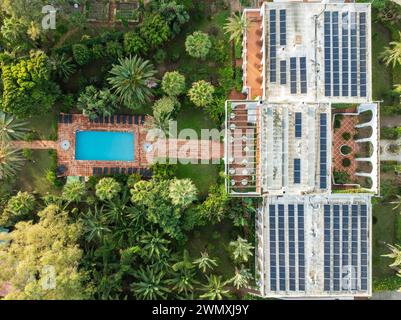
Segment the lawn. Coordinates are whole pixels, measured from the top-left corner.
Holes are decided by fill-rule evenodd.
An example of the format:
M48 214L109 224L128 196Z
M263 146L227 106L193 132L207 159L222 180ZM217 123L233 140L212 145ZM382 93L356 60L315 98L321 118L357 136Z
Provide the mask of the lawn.
M372 70L373 92L373 99L378 101L383 99L385 105L391 105L393 102L391 98L385 97L392 88L392 77L391 70L385 66L384 62L381 62L380 55L383 51L385 46L389 46L389 42L391 41L391 37L390 33L382 24L378 23L372 23L372 49L373 53L372 60Z
M48 140L54 140L57 136L57 117L58 111L56 108L51 111L43 115L38 116L34 116L27 120L28 124L27 127L35 133L35 139Z
M373 257L373 277L376 280L394 275L394 271L387 266L392 262L392 260L381 256L390 252L385 243L394 244L396 240L396 219L401 220L400 215L397 216L397 212L392 209L394 205L388 204L380 204L382 203L374 205L373 210L373 239L372 243Z
M197 259L200 255L201 252L207 251L210 257L217 258L218 266L214 271L215 274L222 275L225 280L232 277L234 273L233 263L228 250L229 242L237 237L233 234L234 230L231 222L227 220L220 223L195 229L188 236L188 241L186 246L192 258Z
M44 195L48 193L58 194L58 189L53 186L47 181L46 176L46 172L50 167L52 162L52 158L49 154L48 150L33 150L32 159L26 162L22 170L18 173L17 177L16 186L18 190L26 191L31 192L36 192L40 195Z

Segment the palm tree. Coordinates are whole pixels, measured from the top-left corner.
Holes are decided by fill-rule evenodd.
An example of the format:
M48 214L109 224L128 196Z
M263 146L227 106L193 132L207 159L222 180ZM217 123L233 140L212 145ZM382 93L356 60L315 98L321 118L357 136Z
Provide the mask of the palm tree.
M225 297L230 297L229 292L229 290L224 289L224 288L226 284L224 281L222 284L222 277L220 276L212 275L209 277L207 277L208 282L205 286L204 284L202 290L206 292L200 296L201 299L216 300L221 300Z
M165 255L168 251L168 245L170 241L163 238L157 229L156 232L146 232L142 237L140 241L142 245L143 254L147 259L151 260L158 260Z
M208 252L207 253L206 251L201 253L201 257L197 259L192 263L196 265L204 274L208 269L213 270L213 268L217 266L217 263L215 259L210 258Z
M243 34L247 28L248 24L247 20L245 16L242 17L239 15L234 14L232 17L227 18L227 21L224 27L225 33L230 35L230 41L234 41L238 45L242 39Z
M233 283L237 290L244 287L248 286L249 282L252 278L252 276L251 272L242 265L240 269L239 270L236 266L235 269L235 274L233 278L228 281L232 283Z
M74 181L69 183L68 183L64 186L62 195L63 199L69 202L81 202L86 192L84 183L80 181Z
M17 139L21 139L23 138L25 133L29 131L30 130L25 127L27 124L27 122L18 121L12 116L0 111L0 142L4 142Z
M244 239L239 236L238 237L236 241L231 241L229 245L232 248L233 252L234 261L239 262L247 262L249 257L252 256L252 251L254 247L250 244Z
M50 57L49 62L51 71L55 74L58 78L66 80L74 73L76 69L72 57L69 57L64 53L60 54L56 54Z
M132 109L136 109L150 100L153 95L152 88L156 85L157 81L154 76L157 72L149 61L137 56L131 57L123 59L119 58L119 64L113 66L110 72L112 76L108 78L108 82L111 84L112 88L125 106Z
M175 179L170 182L169 191L169 195L171 199L173 204L182 208L189 206L192 202L196 200L197 191L196 187L190 179Z
M386 65L389 66L391 63L393 68L398 64L400 64L401 66L401 40L398 40L399 41L394 41L390 42L390 47L386 47L384 51L385 52L382 52L381 56ZM401 39L401 31L399 31L399 38Z
M153 268L148 267L145 269L141 268L135 275L138 280L138 282L133 283L131 286L132 291L138 299L147 300L166 299L167 295L170 291L166 285L166 283L163 279L163 273Z
M381 256L386 257L394 259L394 261L393 263L389 265L391 268L394 268L400 271L399 267L401 266L401 246L396 244L394 246L390 244L388 244L388 246L391 251L391 253L384 255Z
M170 285L171 285L173 290L175 291L179 294L183 293L186 295L194 291L196 283L198 282L195 280L195 271L190 269L186 269L184 268L174 272L172 278L169 279L165 282Z
M19 150L11 148L10 145L4 142L0 142L0 180L4 180L13 176L17 173L17 172L23 165L24 158L22 156Z
M88 242L95 240L102 242L107 234L111 232L111 231L107 224L103 211L103 206L99 209L95 205L93 213L91 208L89 208L89 211L84 215L82 220L84 228L83 232L84 232L85 237Z

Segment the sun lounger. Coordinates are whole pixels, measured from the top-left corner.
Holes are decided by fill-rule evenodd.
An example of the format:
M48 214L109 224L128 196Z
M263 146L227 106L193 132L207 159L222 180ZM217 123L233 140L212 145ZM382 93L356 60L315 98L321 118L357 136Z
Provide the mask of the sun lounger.
M128 168L128 174L131 175L132 173L132 168Z
M110 174L113 175L114 175L115 171L114 168L110 168Z
M126 172L126 168L122 168L121 170L121 174L124 174L125 176Z
M68 121L68 115L66 114L64 114L63 119L63 123L66 123L67 125Z
M113 124L114 124L114 116L111 116L110 119L110 123Z
M123 125L124 123L125 125L127 121L127 117L125 114L122 118Z
M102 125L103 123L103 119L104 121L103 116L101 116L99 117L99 121Z
M108 169L106 166L103 171L104 176L105 175L108 175Z
M99 121L98 117L97 116L94 120L95 123L98 123Z
M132 125L133 121L132 123L132 117L130 114L128 117L128 124Z
M94 176L97 175L97 168L93 168L93 174Z
M109 116L105 116L104 119L106 124L110 123L109 122Z
M116 174L120 174L120 168L115 168L115 172Z
M97 171L98 175L102 175L102 168L97 168Z
M58 122L61 123L63 122L63 115L59 114L58 118Z
M120 117L121 119L120 115L117 115L117 124L120 124L121 123L120 119L121 121Z
M141 115L141 124L142 126L145 122L145 115Z
M134 115L134 124L137 125L139 124L138 119L138 115Z
M73 121L73 116L71 113L68 117L69 123L72 123Z

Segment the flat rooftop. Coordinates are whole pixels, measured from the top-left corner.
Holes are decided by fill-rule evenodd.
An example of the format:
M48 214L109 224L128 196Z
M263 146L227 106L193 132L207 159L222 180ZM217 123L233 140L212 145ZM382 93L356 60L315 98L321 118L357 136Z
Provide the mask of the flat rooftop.
M260 208L257 221L258 235L258 243L257 258L259 271L261 275L260 284L262 295L273 297L340 297L367 296L371 295L371 205L371 198L367 195L342 195L335 194L328 196L319 195L299 197L295 196L275 197L264 198L264 205Z
M261 10L265 36L265 98L272 102L301 101L305 102L360 103L371 101L371 49L370 4L339 3L265 2Z

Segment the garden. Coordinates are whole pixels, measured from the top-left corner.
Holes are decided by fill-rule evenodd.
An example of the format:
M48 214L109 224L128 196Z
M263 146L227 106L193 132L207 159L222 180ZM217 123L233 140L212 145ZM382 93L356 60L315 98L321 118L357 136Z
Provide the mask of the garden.
M9 245L1 246L2 268L0 283L11 283L13 288L6 297L12 299L122 299L192 298L215 299L243 297L242 288L253 286L254 218L256 202L229 198L225 192L222 165L188 165L156 164L152 166L153 178L147 179L136 174L99 177L90 177L88 181L78 178L58 178L57 153L51 150L13 149L13 141L57 140L57 116L60 112L84 114L91 119L116 114L148 114L153 116L152 126L168 136L168 121L177 120L179 129L191 128L199 133L201 129L221 128L224 116L224 101L233 89L241 89L242 73L234 64L233 42L239 52L243 21L232 13L228 2L219 0L205 2L156 0L134 7L118 6L116 12L120 19L135 23L98 23L107 18L109 8L89 0L85 10L60 10L56 30L41 30L40 25L42 0L4 1L0 4L0 63L1 67L0 108L0 225L9 231L1 236ZM24 272L41 275L46 264L45 256L53 263L57 274L57 281L64 284L53 290L43 290L40 277L19 281ZM15 271L15 261L23 262L24 268ZM33 234L29 239L23 236L28 233ZM28 286L36 290L25 290Z

